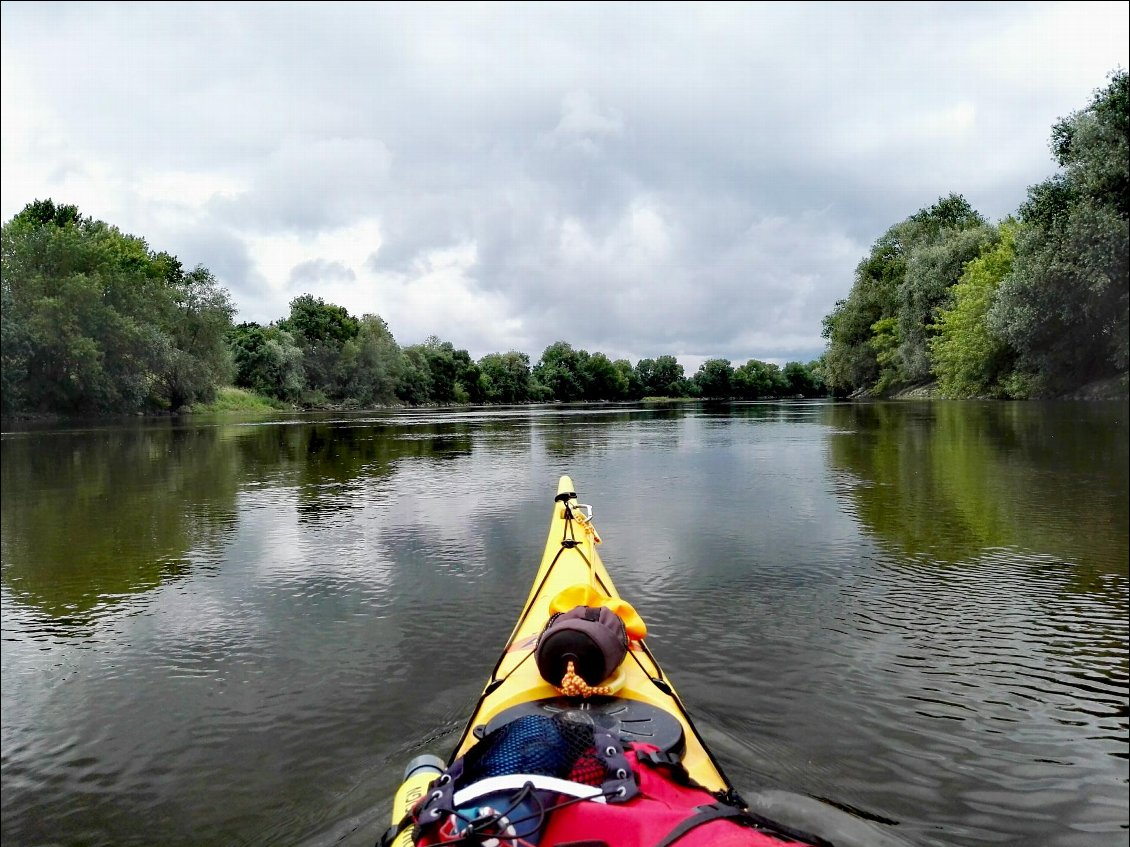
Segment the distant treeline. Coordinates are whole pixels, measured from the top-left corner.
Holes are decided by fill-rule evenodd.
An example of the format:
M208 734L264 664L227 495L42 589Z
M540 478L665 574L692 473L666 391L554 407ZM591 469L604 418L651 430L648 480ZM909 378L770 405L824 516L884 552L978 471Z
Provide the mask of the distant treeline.
M231 332L235 384L281 400L315 406L337 403L349 405L500 403L637 400L647 396L686 397L744 397L818 396L825 391L813 364L789 363L783 368L753 359L736 369L725 359L706 361L692 378L686 378L682 365L671 355L642 359L633 366L627 359L612 360L601 352L590 353L561 340L548 346L532 368L528 354L515 351L492 353L474 361L467 351L434 336L421 344L399 347L382 318L370 314L356 320L343 308L305 294L292 301L289 316L265 327L251 322L238 325Z
M1130 184L1127 71L1113 72L1109 86L1095 93L1091 105L1054 124L1050 145L1062 172L1031 188L1016 217L990 224L959 195L951 195L889 228L858 266L852 290L823 321L828 344L823 360L823 376L834 395L881 394L936 381L943 396L1020 398L1063 395L1084 384L1128 374L1128 260Z
M176 410L213 400L219 387L233 384L281 402L305 407L636 400L647 396L771 398L826 394L817 363L778 366L753 359L735 369L727 359L710 359L689 379L673 355L642 359L635 364L574 348L564 340L550 345L532 367L527 353L491 353L474 362L468 352L434 336L422 344L401 347L379 315L353 316L344 308L307 294L292 300L289 315L265 326L253 323L234 324L231 296L204 266L187 271L173 255L151 251L144 240L81 215L76 207L41 199L30 204L2 228L2 332L2 405L4 414L43 413L89 415Z

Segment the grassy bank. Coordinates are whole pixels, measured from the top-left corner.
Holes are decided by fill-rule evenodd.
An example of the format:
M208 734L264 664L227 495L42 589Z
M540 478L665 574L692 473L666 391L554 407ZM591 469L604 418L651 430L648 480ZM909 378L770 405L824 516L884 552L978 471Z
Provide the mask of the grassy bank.
M193 413L237 412L265 412L291 409L289 405L277 400L260 395L237 387L227 386L218 389L215 400L210 403L196 403L190 408Z

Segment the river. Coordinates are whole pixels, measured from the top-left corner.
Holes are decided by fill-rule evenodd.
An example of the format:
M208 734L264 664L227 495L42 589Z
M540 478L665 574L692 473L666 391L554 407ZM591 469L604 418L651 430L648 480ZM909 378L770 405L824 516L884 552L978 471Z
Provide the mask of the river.
M520 407L160 420L11 429L0 438L2 591L2 841L6 845L181 845L372 844L383 830L403 764L418 752L448 753L514 622L540 558L558 476L571 475L603 538L602 555L621 593L648 621L650 643L733 782L744 792L774 788L834 802L917 845L1111 845L1128 841L1128 554L1130 433L1126 403L906 402L861 404L824 402Z

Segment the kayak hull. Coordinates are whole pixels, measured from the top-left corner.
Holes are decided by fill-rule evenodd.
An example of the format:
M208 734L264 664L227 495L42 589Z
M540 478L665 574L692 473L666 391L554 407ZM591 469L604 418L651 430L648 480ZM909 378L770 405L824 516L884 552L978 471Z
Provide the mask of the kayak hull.
M539 566L521 612L448 760L449 764L465 754L488 732L522 715L577 710L603 714L617 720L626 740L641 740L678 755L691 778L709 792L732 792L732 787L698 733L676 691L642 637L630 639L625 660L601 685L608 689L606 696L565 697L559 689L541 677L535 655L538 639L555 611L553 601L569 589L586 586L613 608L625 605L598 552L601 539L591 520L591 509L579 502L570 476L561 476L554 500L546 543ZM408 777L398 793L393 812L394 822L400 820L427 786L427 780L418 773ZM395 843L399 847L410 845L405 831Z
M613 601L621 598L599 554L600 537L588 516L589 510L579 504L571 477L561 476L540 566L517 622L452 755L452 759L462 755L477 741L475 727L486 727L498 714L533 701L552 701L562 697L557 689L542 678L533 655L538 638L552 615L551 602L561 591L588 582ZM684 737L683 764L692 778L710 791L725 791L731 788L721 769L700 738L675 689L648 648L645 639L631 641L627 656L616 674L606 681L619 699L642 702L671 716L681 725Z

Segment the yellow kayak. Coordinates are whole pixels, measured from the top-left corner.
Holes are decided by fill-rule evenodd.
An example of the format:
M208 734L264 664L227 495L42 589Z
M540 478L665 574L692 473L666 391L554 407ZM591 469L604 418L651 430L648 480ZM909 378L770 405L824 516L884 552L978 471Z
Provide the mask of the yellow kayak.
M555 701L563 695L542 677L532 655L539 637L555 610L550 602L575 586L589 585L610 601L622 601L598 554L599 536L591 520L591 509L579 504L572 480L567 475L560 478L544 553L526 603L452 756L462 756L476 740L475 727L486 726L515 706L543 700ZM643 638L631 640L627 656L615 676L603 681L613 691L616 699L634 701L628 704L603 703L604 708L615 714L618 705L627 714L636 702L653 706L677 721L682 731L682 763L694 780L711 791L731 788L718 765L698 735L675 690L648 649Z
M502 845L542 847L559 844L596 844L653 845L714 845L766 847L777 845L884 845L895 843L876 831L860 828L860 822L811 798L760 793L754 810L734 789L699 734L675 690L646 645L646 624L617 590L598 554L599 539L590 507L579 503L572 479L562 475L553 504L548 535L541 562L520 615L447 761L426 754L410 762L394 801L391 826L380 842L381 847L421 845ZM835 843L811 832L813 824L835 838Z

